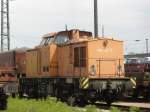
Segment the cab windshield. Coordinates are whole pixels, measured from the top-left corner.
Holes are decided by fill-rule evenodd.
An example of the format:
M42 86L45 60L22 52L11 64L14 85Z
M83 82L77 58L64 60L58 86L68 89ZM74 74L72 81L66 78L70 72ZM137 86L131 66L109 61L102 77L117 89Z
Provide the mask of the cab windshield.
M47 37L43 38L40 44L40 46L45 46L53 42L54 38L55 37Z
M57 37L56 35L55 43L59 45L61 45L66 43L70 40L69 39L68 35L58 35Z

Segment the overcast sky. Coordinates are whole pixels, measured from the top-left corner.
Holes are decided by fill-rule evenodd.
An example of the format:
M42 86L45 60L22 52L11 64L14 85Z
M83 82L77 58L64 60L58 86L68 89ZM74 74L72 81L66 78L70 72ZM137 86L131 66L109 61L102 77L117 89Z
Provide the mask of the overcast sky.
M65 24L67 24L69 30L75 28L83 30L93 31L93 0L15 0L10 3L10 8L11 42L11 48L27 46L28 47L32 47L39 44L42 35L49 32L64 30L65 28ZM103 24L105 27L105 35L110 36L116 39L120 39L125 41L125 52L145 52L145 38L150 38L150 0L98 0L99 28L99 35L101 35L101 25ZM142 40L139 42L135 42L137 39Z

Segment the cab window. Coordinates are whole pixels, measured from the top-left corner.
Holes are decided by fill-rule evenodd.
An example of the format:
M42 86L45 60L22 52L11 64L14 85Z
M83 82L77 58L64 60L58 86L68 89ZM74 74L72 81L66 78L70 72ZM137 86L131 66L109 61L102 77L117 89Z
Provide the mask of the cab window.
M54 38L51 37L46 39L48 40L45 42L45 45L47 45L53 42Z
M55 40L55 43L59 45L60 44L64 44L68 42L69 41L69 37L66 35L58 35Z
M40 44L40 46L44 45L46 41L46 40L47 39L43 38Z
M47 45L53 42L54 38L52 37L46 37L45 39L44 37L40 44L40 46Z

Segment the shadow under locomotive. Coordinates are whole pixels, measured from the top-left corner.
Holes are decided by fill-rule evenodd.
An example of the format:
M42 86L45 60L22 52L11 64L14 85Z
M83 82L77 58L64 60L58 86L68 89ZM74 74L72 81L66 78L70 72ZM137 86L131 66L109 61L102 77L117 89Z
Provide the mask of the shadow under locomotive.
M35 98L37 99L42 98L46 99L46 98L48 95L56 97L60 100L63 101L67 102L71 105L80 104L78 105L83 105L89 102L94 103L97 101L103 101L108 102L106 103L110 105L113 102L119 99L126 90L126 84L128 81L128 79L104 79L91 79L85 78L83 79L88 81L88 87L86 88L82 88L81 85L81 78L37 78L21 78L20 81L19 93L20 97L23 97L23 95L27 95L30 98Z

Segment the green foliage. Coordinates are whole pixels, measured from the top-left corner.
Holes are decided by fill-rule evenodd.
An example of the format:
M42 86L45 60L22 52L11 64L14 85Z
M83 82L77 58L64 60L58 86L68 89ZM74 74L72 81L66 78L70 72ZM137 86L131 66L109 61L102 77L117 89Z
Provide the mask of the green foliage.
M110 112L121 112L121 110L116 107L111 107L111 108Z
M5 111L0 111L1 112L102 112L97 108L95 108L97 107L93 105L89 105L84 108L75 107L71 107L69 106L65 103L60 102L55 98L49 98L46 100L37 100L39 101L31 99L29 100L25 99L21 99L17 98L15 99L9 98L8 101L8 109ZM129 110L129 112L140 112L139 108L133 107L132 106ZM120 108L115 107L111 107L111 108L110 112L122 112L122 111L118 109Z
M125 112L140 112L140 109L136 107L130 107L129 111L123 111ZM111 110L109 111L114 112L124 112L118 108L116 107L111 107Z
M140 109L136 107L131 107L129 110L129 112L140 112Z
M66 103L63 103L58 101L54 98L49 98L45 101L46 100L37 100L39 101L34 100L20 99L15 99L9 98L8 101L8 107L7 111L0 111L3 112L83 112L81 111L76 109L76 108L68 106Z
M99 112L97 108L95 108L97 107L93 105L89 105L85 107L86 111L84 112Z

